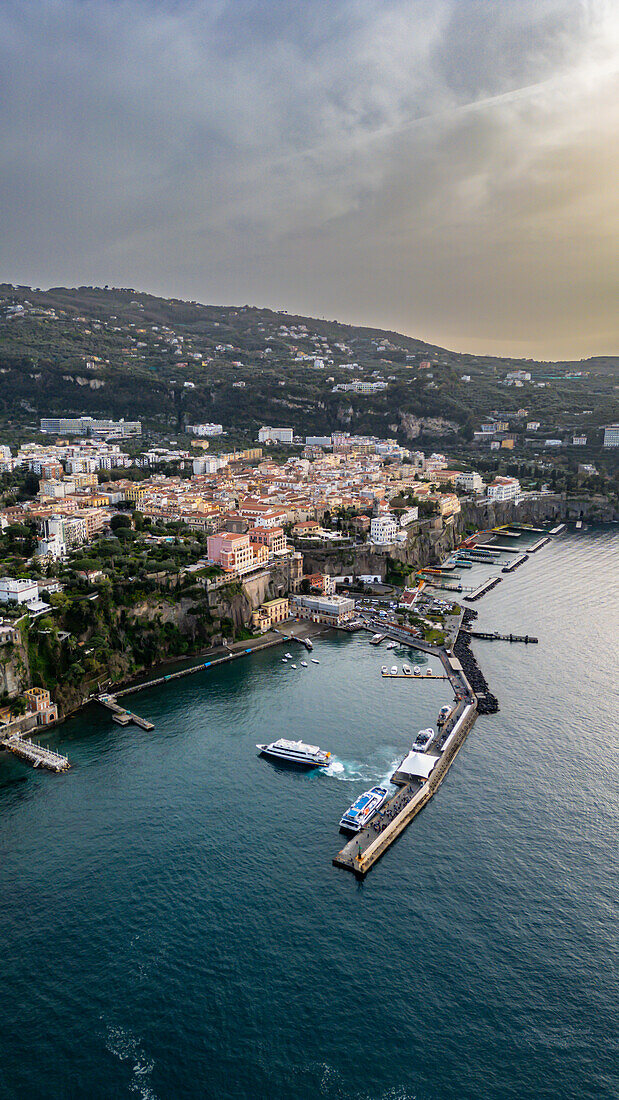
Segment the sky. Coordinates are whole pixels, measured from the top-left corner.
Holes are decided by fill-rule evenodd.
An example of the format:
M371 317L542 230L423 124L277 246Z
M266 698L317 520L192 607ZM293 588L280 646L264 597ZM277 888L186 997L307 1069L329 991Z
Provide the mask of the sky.
M217 0L0 0L0 280L35 286L108 284L217 304L250 304L392 329L456 350L555 359L619 352L619 4L614 0Z

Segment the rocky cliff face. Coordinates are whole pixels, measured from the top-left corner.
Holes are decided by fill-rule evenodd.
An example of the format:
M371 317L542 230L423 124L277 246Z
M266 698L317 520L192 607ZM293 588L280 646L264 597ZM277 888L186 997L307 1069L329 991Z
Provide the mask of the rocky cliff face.
M336 575L387 574L390 562L400 563L412 570L438 564L468 534L475 530L490 528L510 523L530 523L534 525L546 520L558 521L566 515L566 502L559 497L548 497L517 506L509 503L478 505L472 502L463 504L460 514L446 521L437 517L413 525L406 543L399 546L383 548L365 544L355 548L318 547L304 551L304 572L320 572Z
M30 673L27 648L21 643L4 645L0 650L0 694L5 694L11 699L30 686Z

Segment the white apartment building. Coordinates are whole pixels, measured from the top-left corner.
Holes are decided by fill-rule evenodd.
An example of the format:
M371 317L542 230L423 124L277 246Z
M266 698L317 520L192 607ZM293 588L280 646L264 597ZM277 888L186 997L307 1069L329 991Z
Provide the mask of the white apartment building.
M19 604L29 605L38 603L39 597L37 581L31 580L15 579L7 577L0 577L0 603L15 602Z
M379 544L388 544L395 541L398 529L398 526L394 517L390 514L375 517L371 520L370 531L370 538L372 542Z
M484 484L480 474L473 471L468 471L457 474L455 484L460 487L469 492L479 493L483 492Z
M619 424L616 424L605 427L603 444L605 448L613 448L619 446Z
M118 421L106 419L94 419L88 416L73 418L62 417L54 418L41 418L40 425L40 431L55 434L81 435L96 434L116 435L123 437L141 435L142 429L140 421L125 421L123 417Z
M188 425L186 429L188 433L193 434L199 437L208 437L217 436L223 434L223 427L221 424L209 423Z
M292 444L293 440L293 429L288 427L276 427L264 426L259 429L258 438L258 442L263 443L281 443Z
M517 503L520 498L521 490L519 480L511 477L507 477L497 476L493 482L488 485L488 500L499 502L514 501Z

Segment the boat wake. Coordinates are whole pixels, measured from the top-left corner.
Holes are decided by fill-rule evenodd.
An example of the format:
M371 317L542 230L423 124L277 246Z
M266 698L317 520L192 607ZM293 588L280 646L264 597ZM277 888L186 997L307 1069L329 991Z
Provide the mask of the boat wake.
M141 1100L157 1100L156 1096L151 1087L149 1078L154 1069L154 1062L146 1056L139 1039L131 1032L119 1026L108 1025L105 1047L107 1051L123 1062L129 1062L132 1076L129 1087L130 1091L138 1094Z
M333 760L326 768L321 769L320 774L339 781L356 783L365 782L374 785L389 785L390 779L401 757L397 757L387 765L384 755L381 761L363 763L356 761L342 761L338 759Z

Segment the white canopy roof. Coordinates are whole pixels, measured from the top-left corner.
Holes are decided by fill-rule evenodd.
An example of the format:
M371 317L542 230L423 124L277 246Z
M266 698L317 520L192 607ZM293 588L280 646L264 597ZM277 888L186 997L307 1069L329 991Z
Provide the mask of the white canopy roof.
M413 777L427 779L438 761L437 757L426 755L428 754L411 751L403 761L396 771L399 773L404 773Z

